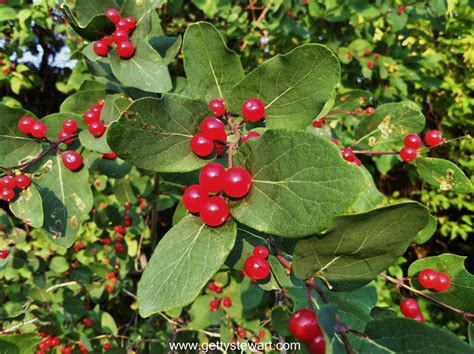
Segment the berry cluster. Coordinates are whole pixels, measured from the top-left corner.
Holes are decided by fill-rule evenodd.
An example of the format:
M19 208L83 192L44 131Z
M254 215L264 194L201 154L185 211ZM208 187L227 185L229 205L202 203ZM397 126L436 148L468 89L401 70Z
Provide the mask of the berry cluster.
M31 117L26 116L21 118L20 119L18 123L18 127L21 133L33 136L35 138L41 139L42 138L46 136L47 132L47 127L45 123L40 121L36 121L35 119Z
M21 174L15 177L9 176L3 176L0 180L0 199L8 202L12 200L15 196L15 188L21 189L25 189L29 187L31 183L30 177L24 174Z
M411 298L406 298L401 301L400 306L400 310L402 313L406 318L410 318L422 323L424 322L424 318L420 310L418 302L415 299Z
M114 42L116 46L115 48L119 56L123 59L129 59L135 54L135 48L129 39L130 32L135 29L136 22L134 17L130 16L123 18L118 10L114 8L110 8L105 11L105 15L115 24L115 30L111 36L107 36L94 43L93 48L95 53L99 56L106 57Z
M319 325L316 314L311 309L300 309L291 316L288 322L289 329L292 336L301 341L305 342L308 350L311 354L325 354L325 342L324 335Z
M60 343L60 339L56 337L52 337L46 333L42 332L41 331L40 335L42 338L46 338L44 340L40 342L37 346L38 350L37 349L36 354L45 354L48 349L57 347Z
M71 119L67 119L65 120L64 120L62 125L62 129L58 134L58 140L63 142L66 146L67 145L71 144L74 140L71 135L76 132L78 128L78 123Z
M402 148L399 154L402 160L406 162L410 162L415 160L417 156L418 150L423 144L422 140L418 135L414 134L408 134L404 139L404 148ZM441 133L437 130L429 130L425 135L425 145L432 147L440 144L443 140Z
M202 157L207 157L213 152L215 147L220 146L222 149L222 145L227 141L227 136L225 126L222 121L215 117L208 117L201 122L200 127L201 133L195 134L191 140L191 149L197 156Z
M222 299L217 297L209 302L211 312L216 312L219 308L222 303L223 308L228 308L232 306L232 302L230 297L225 295ZM208 284L208 290L216 294L222 294L223 290L223 288L218 286L214 281L213 281Z
M255 247L253 251L253 255L247 258L244 264L244 269L245 275L249 276L253 281L265 279L269 275L270 271L270 266L267 260L269 253L268 249L264 246L259 246Z
M91 106L90 108L83 116L84 121L88 124L88 130L93 137L99 138L105 133L106 129L105 125L103 121L101 121L101 113L103 109L104 104L104 100L102 100L97 103Z
M252 181L251 175L243 167L232 167L226 170L222 165L214 162L207 164L201 171L199 179L200 184L191 186L186 189L183 195L183 205L190 213L199 213L202 220L206 225L216 227L225 223L229 216L229 208L227 200L220 196L209 196L209 194L218 194L224 192L229 198L241 198L247 195L251 189Z
M450 276L447 274L442 272L438 272L432 269L427 268L423 270L419 273L418 280L421 286L422 286L426 289L433 289L439 292L443 292L449 289L451 282Z
M341 151L341 152L343 159L349 162L356 164L357 166L361 166L361 161L357 158L351 148L343 148Z

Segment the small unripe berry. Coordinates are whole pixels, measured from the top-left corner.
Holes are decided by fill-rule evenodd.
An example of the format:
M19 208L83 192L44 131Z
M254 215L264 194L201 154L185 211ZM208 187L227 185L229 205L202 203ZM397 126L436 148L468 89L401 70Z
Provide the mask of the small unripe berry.
M21 189L25 189L29 187L31 183L30 177L26 175L22 174L24 175L19 175L15 177L15 182L17 187Z
M31 135L36 138L43 138L47 133L47 127L45 123L41 122L35 122L31 127Z
M267 260L266 260L261 257L253 255L247 258L244 264L244 269L246 274L253 279L260 280L265 279L269 275L270 271L270 266Z
M18 127L21 133L25 134L29 134L31 133L31 129L33 125L35 122L34 118L25 116L21 118L18 123Z
M67 119L65 120L64 120L62 125L63 131L69 134L72 134L76 132L78 127L78 123L71 119Z
M65 167L69 169L74 171L80 169L82 165L82 159L81 155L74 151L65 151L62 155L62 160Z
M183 195L182 201L184 206L189 212L194 213L199 213L203 205L208 199L208 192L204 186L198 185L192 185L186 189Z
M209 107L216 117L220 117L224 115L225 113L225 107L224 102L222 98L219 98L214 100L209 103Z
M104 123L101 121L94 121L89 125L88 129L91 134L92 135L97 138L102 136L104 133L106 129Z
M211 162L203 167L199 176L199 184L203 187L210 193L221 193L224 186L224 178L226 173L224 166L216 162Z
M408 134L404 139L404 145L407 147L414 148L412 149L417 149L421 147L423 143L421 139L418 135L414 134Z
M110 47L106 45L105 44L103 41L96 41L93 46L94 53L99 56L104 57L108 54Z
M265 107L262 101L256 98L251 98L244 102L243 106L242 107L242 111L243 117L247 120L251 122L255 122L261 120L265 115Z
M254 248L253 253L254 255L265 259L268 257L269 253L268 249L264 246L260 245Z
M241 198L247 195L251 189L252 183L252 177L248 171L241 167L230 167L226 172L224 179L224 191L229 197L236 198Z
M229 216L229 207L227 202L224 198L220 197L211 197L202 204L200 211L200 217L203 222L208 226L217 227L223 225L227 220Z
M417 150L413 148L408 147L404 147L400 152L400 156L402 160L406 162L410 162L416 159L417 154Z
M435 146L441 143L443 139L440 131L436 130L429 130L425 135L425 143L429 146Z
M118 44L116 48L116 50L119 55L122 59L127 59L131 58L134 54L135 52L135 48L131 42L127 40L128 41L123 41Z
M199 133L195 135L194 135L190 143L191 149L197 156L202 157L206 157L210 155L213 151L214 149L214 142L203 134Z
M209 117L202 121L200 125L200 129L202 133L209 139L214 140L225 142L227 141L227 137L224 123L218 119L213 117Z
M251 131L247 133L240 139L240 144L242 144L249 140L260 137L261 135L260 133L253 131Z
M420 285L427 289L431 289L435 287L435 286L438 282L438 272L432 269L425 269L420 272L420 273L418 277L418 282L419 280Z
M418 315L420 314L420 309L418 304L416 300L411 298L406 298L400 302L400 310L405 317L410 318L414 318Z
M312 310L308 309L300 309L293 314L288 321L288 325L290 332L292 336L299 340L308 341L314 338L319 335L322 335L322 332L320 328L318 323L316 314Z

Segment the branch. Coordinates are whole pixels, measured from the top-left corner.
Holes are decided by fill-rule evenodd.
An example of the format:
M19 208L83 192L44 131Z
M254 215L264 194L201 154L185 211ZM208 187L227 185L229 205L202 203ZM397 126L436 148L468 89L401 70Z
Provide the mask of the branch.
M252 31L256 28L259 27L260 23L264 20L266 15L270 8L273 2L273 0L269 0L262 12L256 21L253 26ZM243 43L240 47L240 51L242 52L247 46L249 43L247 39L245 39Z
M233 133L236 135L236 139L230 143L228 145L228 152L227 150L228 158L228 168L231 168L233 165L233 151L236 150L236 147L240 140L241 135L240 130L240 125L238 124L234 124L232 115L228 112L226 116L227 117L227 121L231 129L231 133Z

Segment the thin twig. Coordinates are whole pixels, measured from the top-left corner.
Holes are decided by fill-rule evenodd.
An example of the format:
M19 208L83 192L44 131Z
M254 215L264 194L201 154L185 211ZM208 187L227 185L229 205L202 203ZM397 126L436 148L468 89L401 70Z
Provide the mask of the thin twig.
M264 20L266 15L270 8L273 2L273 0L269 0L267 4L258 18L254 23L253 27L252 28L252 32L255 28L259 27L260 23ZM240 50L241 52L246 48L249 43L247 39L246 38L240 47Z

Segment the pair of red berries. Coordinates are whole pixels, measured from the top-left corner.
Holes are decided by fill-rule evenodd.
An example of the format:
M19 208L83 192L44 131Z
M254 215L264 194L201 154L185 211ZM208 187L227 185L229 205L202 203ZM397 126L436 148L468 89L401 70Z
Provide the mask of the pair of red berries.
M15 177L9 176L3 176L0 180L0 199L9 202L15 197L15 193L14 188L25 189L29 187L31 183L30 177L26 175L22 174Z
M129 59L135 54L135 48L129 39L130 32L136 28L136 21L134 17L130 16L123 18L118 10L114 8L110 8L105 11L105 15L115 24L115 30L111 36L107 36L94 43L93 48L95 53L99 56L106 57L113 43L115 43L118 55L123 59Z
M244 118L250 122L256 122L264 118L266 109L262 101L257 98L251 98L246 100L242 106L242 114ZM214 100L209 103L209 107L216 117L221 117L225 114L226 110L223 99L219 98Z
M36 121L35 119L31 117L26 116L21 118L20 119L18 123L18 127L21 133L25 134L29 134L36 138L40 139L46 136L47 132L47 127L45 123L40 121Z
M292 336L301 341L305 342L308 350L311 354L325 354L325 340L324 335L319 325L316 314L311 309L300 309L291 316L288 322L289 329Z
M96 137L96 138L100 137L104 134L106 130L104 122L100 119L104 104L104 100L102 100L97 103L91 106L90 108L83 116L84 121L88 124L88 130L92 136Z
M126 233L126 228L124 226L120 225L115 225L113 231L121 235L125 235Z
M406 162L410 162L415 160L417 156L418 150L423 144L422 140L418 135L414 134L408 134L404 139L404 148L402 148L399 154L402 160ZM441 133L437 130L429 130L425 135L425 141L426 145L431 146L435 146L440 144L443 140Z
M266 278L270 273L270 266L267 260L269 253L268 249L264 246L259 246L255 247L253 251L253 255L247 258L244 264L244 270L245 274L254 280L262 280Z
M349 162L356 164L357 166L361 166L361 161L357 158L351 148L343 148L341 151L341 152L343 159Z
M418 280L421 286L427 289L433 289L439 292L443 292L449 289L451 281L450 276L447 274L442 272L438 272L432 269L428 268L423 270L419 273Z
M52 337L48 336L43 341L38 344L38 349L37 354L39 350L44 352L50 348L57 347L60 343L60 339L56 337Z
M123 245L124 237L120 235L120 236L117 237L116 240L114 247L117 252L120 253L124 253L125 251L125 247Z
M202 157L207 157L213 152L215 147L220 146L227 141L227 135L224 123L216 117L208 117L201 122L200 127L201 133L195 134L191 140L190 145L192 150L197 156Z
M217 285L214 281L213 281L208 284L208 289L212 292L216 293L217 294L221 294L223 290L222 288Z
M251 188L252 182L252 177L243 167L231 167L226 171L222 165L213 162L206 165L202 170L200 174L200 184L191 186L186 189L183 195L183 205L190 213L199 213L201 219L206 225L216 227L225 223L229 216L229 206L226 199L220 196L214 196L208 197L210 193L218 194L224 191L228 197L235 198L241 198L248 194Z
M419 307L418 303L415 299L411 298L406 298L401 301L400 306L400 310L404 317L413 319L421 323L425 322L424 321L424 318Z
M76 132L78 128L78 123L71 119L67 119L65 120L64 120L62 125L62 129L58 134L58 140L63 142L63 143L67 145L73 142L75 140L70 136Z
M359 115L363 113L367 115L368 115L372 114L375 110L375 108L370 106L364 109L364 111L363 112L361 108L356 108L352 113L352 114L357 115Z

